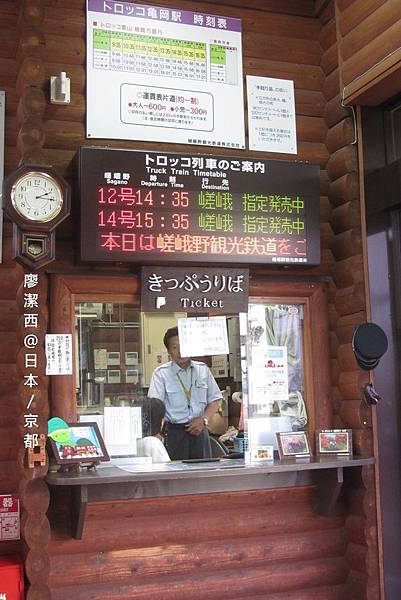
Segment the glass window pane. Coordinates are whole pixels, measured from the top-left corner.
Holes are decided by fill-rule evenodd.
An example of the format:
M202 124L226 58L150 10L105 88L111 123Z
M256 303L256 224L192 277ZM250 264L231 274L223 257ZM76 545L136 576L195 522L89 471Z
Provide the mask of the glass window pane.
M250 454L257 458L259 448L260 456L265 456L263 446L273 446L277 451L276 431L297 431L305 429L308 419L305 396L303 353L303 304L271 304L256 303L249 305L247 346L248 386L247 402L248 432Z
M177 319L192 315L185 313L141 313L139 303L93 302L82 302L75 305L76 331L76 397L78 418L82 421L96 421L103 436L110 456L142 456L149 457L145 447L151 440L143 442L143 438L160 436L163 415L158 402L147 398L150 381L153 370L170 359L163 342L164 331L177 324ZM245 345L240 346L239 315L226 315L230 354L217 356L193 356L193 360L199 360L208 365L222 393L217 412L209 419L208 427L213 443L213 456L221 456L222 448L217 443L221 435L229 450L244 451L243 445L234 445L234 439L239 429L243 431L242 398L242 370L241 357L245 355L246 349ZM151 459L159 463L159 458L152 455Z

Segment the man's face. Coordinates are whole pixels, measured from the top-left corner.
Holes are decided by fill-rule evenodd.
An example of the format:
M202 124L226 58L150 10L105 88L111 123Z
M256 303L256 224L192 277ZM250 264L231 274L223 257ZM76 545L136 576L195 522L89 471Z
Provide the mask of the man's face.
M181 357L179 340L178 336L174 336L170 338L168 346L169 346L168 350L172 361L176 362L180 367L184 367L188 366L190 359Z

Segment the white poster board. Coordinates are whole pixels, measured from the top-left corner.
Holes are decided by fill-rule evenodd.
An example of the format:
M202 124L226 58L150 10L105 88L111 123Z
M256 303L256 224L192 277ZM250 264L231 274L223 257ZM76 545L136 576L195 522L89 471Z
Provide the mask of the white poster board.
M188 318L178 319L178 327L180 346L180 352L182 357L221 355L227 355L229 351L226 318L225 316L214 316L216 317Z
M46 371L46 375L67 375L72 374L72 334L47 334L45 337Z
M262 77L246 76L247 88L249 143L249 149L253 150L271 152L297 154L296 121L294 90L293 81L281 79Z
M238 19L175 9L107 0L87 0L87 138L156 141L215 146L241 149L245 148L241 27L242 22Z

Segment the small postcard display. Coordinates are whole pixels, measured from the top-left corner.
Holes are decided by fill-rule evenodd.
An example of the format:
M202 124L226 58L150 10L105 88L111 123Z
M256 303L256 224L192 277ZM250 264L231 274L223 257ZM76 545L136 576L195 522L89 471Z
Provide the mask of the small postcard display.
M306 458L311 458L311 453L310 446L306 432L302 431L292 431L288 432L277 432L276 434L280 460Z
M316 433L316 452L319 457L326 455L348 456L352 455L352 429L332 429L330 430L318 430Z
M63 465L77 465L82 464L86 466L95 466L101 462L110 460L102 437L96 422L74 423L67 423L57 417L55 417L48 422L48 436L50 447L54 456L56 464Z
M259 445L253 447L251 451L251 462L270 461L274 461L274 449L273 445Z

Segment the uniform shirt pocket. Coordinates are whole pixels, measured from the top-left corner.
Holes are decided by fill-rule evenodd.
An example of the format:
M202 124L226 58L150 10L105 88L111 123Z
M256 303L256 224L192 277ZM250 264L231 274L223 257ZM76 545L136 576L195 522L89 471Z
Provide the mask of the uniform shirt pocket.
M206 381L201 381L196 382L195 386L197 399L200 405L204 408L207 402L207 397L208 387Z

